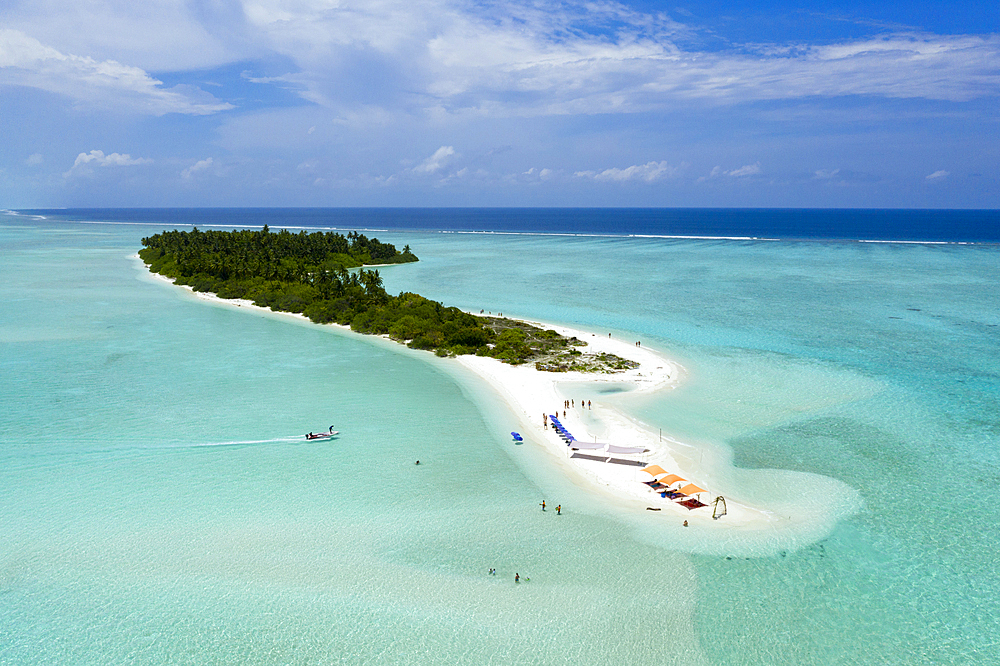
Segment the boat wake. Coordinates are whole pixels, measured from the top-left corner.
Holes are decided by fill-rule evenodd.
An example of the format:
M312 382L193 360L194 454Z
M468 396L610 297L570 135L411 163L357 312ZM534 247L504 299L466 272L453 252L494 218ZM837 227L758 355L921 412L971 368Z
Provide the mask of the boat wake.
M222 447L251 446L293 442L300 443L304 441L302 434L293 436L288 436L269 439L253 440L235 440L215 442L206 442L188 445L189 448Z

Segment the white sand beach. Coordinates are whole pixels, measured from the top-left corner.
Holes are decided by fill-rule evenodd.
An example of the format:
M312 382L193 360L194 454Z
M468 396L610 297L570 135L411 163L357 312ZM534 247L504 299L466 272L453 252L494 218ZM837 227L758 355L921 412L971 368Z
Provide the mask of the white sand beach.
M692 444L681 442L664 433L655 431L601 400L599 396L617 390L646 393L671 390L682 383L687 371L677 363L633 340L621 340L603 333L588 332L544 322L520 320L586 342L586 353L610 353L640 364L634 369L615 373L549 372L536 370L532 364L513 366L492 358L467 355L441 361L456 362L489 385L519 422L516 431L523 436L525 445L542 447L579 485L610 498L622 506L660 521L670 516L711 529L771 530L791 523L810 522L810 515L776 517L770 507L745 505L726 495L727 489L718 485L710 468L690 469ZM651 480L638 462L659 467L686 480L672 485L674 489L691 482L706 491L696 495L706 506L691 510L659 495L641 481ZM544 426L543 415L557 415L563 426L582 442L596 441L622 447L642 447L646 452L633 454L609 454L600 449L572 451L550 423ZM183 286L192 295L201 300L230 307L240 308L308 323L304 314L271 311L245 299L224 299ZM345 333L396 346L387 336L371 336L353 332L347 325L327 324ZM726 516L713 520L713 502L719 495L726 498ZM144 271L152 279L174 285L173 279ZM573 406L563 409L564 400L570 400ZM137 254L134 259L146 269ZM582 391L583 384L594 388Z
M713 501L725 492L683 465L678 459L690 458L690 445L647 427L599 398L616 389L642 393L671 390L683 382L687 371L676 362L636 342L538 321L521 320L544 329L552 329L566 337L575 337L587 343L582 350L588 353L609 353L639 363L638 368L616 373L566 372L556 373L536 370L531 364L513 366L488 357L460 356L458 362L490 384L520 420L521 433L526 444L541 446L564 461L573 474L586 484L598 488L643 511L650 507L694 523L724 527L772 527L776 520L765 508L747 506L726 498L727 513L723 519L713 520ZM655 465L686 480L671 487L676 488L691 482L704 489L697 497L708 506L691 510L659 495L642 482L653 478L638 465L627 462ZM572 451L550 422L546 428L542 413L548 416L557 415L563 426L580 442L597 442L626 447L640 447L648 451L634 454L609 454L600 449ZM571 407L564 408L564 400L569 400Z

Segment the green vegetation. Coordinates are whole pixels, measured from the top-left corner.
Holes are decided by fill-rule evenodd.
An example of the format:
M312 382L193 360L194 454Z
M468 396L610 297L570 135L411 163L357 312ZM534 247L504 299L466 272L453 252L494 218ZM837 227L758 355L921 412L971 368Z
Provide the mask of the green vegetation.
M377 270L346 270L366 265L417 262L408 245L399 253L394 246L358 234L270 232L266 225L261 231L171 231L141 239L144 248L138 252L150 271L175 279L175 283L227 299L245 299L272 310L301 313L314 322L348 325L357 332L388 336L413 348L431 350L440 356L475 354L497 358L513 365L535 360L538 369L558 371L575 370L612 372L631 362L612 355L599 362L593 354L570 362L565 360L582 354L573 347L586 344L574 338L568 339L555 332L510 319L477 317L409 292L390 297Z
M572 350L567 353L557 355L536 361L535 366L538 370L553 372L570 372L611 373L620 372L639 367L639 363L609 353L584 354L576 350Z
M519 364L545 357L556 356L566 353L581 353L571 348L575 345L584 345L576 338L567 338L552 330L544 330L521 321L503 318L485 317L485 324L496 336L495 345L489 355L511 364Z

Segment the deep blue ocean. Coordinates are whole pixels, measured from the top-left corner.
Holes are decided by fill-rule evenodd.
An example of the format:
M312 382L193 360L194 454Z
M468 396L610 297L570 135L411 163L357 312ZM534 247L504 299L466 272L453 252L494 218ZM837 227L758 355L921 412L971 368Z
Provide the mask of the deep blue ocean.
M21 211L59 219L137 223L170 220L173 224L229 227L234 225L319 228L466 231L703 237L742 237L782 239L873 240L959 242L1000 242L1000 210L881 210L741 209L667 209L459 208L419 209L241 208L214 208L210 209L74 209Z
M0 664L436 664L699 665L998 664L1000 656L1000 213L994 211L849 211L502 209L146 209L0 212ZM662 430L720 491L774 509L774 530L745 530L721 520L710 530L682 527L670 512L629 512L572 481L538 442L511 443L512 415L500 398L449 359L310 323L199 300L185 290L152 278L135 256L143 237L174 228L357 229L414 252L420 262L379 268L389 293L411 291L470 311L485 310L634 339L684 365L687 377L676 389L647 395L594 395L652 431ZM302 433L332 424L342 433L334 442L306 443ZM829 489L847 489L856 503L836 506ZM564 507L561 517L538 509L542 499Z

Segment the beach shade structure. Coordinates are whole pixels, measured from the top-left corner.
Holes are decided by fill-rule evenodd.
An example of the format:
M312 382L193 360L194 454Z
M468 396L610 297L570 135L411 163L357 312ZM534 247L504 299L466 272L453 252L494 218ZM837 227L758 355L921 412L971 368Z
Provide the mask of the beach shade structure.
M666 489L671 485L677 482L685 481L687 480L676 474L669 474L656 480L654 483L650 484L654 489Z
M663 474L667 474L667 471L658 465L650 465L639 471L644 472L655 478L657 476Z
M689 483L679 489L678 493L679 492L685 495L692 495L703 492L706 492L705 489L699 487L693 483Z
M607 445L604 443L592 442L594 443L587 442L583 442L576 440L574 440L567 444L574 450L584 449L591 450L601 450L606 449Z
M670 474L657 480L658 482L666 486L668 486L679 481L687 481L683 478L676 474Z
M641 447L634 447L618 446L607 444L605 450L610 454L637 454L647 452L648 449Z

